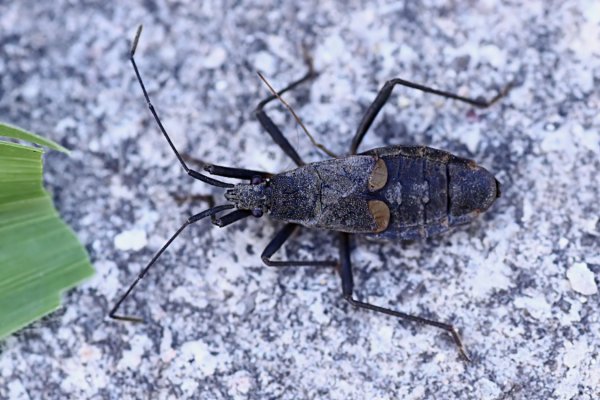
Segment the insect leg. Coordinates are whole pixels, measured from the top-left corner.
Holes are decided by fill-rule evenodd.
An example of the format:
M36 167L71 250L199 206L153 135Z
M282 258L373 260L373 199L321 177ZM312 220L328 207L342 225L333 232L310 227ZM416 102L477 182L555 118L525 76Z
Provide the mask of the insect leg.
M218 213L236 207L233 205L223 205L214 207L189 217L184 223L171 237L154 256L146 267L142 270L134 281L129 287L125 293L117 302L109 313L110 318L126 321L135 322L143 322L143 319L136 317L117 315L116 312L119 307L130 294L137 284L146 274L150 268L154 265L157 260L170 245L179 234L188 226L208 216L212 216Z
M299 226L296 224L288 223L281 229L267 246L260 257L266 265L274 267L301 266L320 266L335 267L339 264L333 260L315 261L311 260L303 261L292 261L288 260L282 261L273 261L270 259L276 251L278 251L284 243Z
M226 177L240 179L246 179L251 180L256 177L267 178L271 177L273 174L268 172L252 170L240 168L236 168L223 166L207 163L200 159L185 155L184 159L192 164L198 165L212 175L216 175Z
M172 193L171 195L177 203L178 205L182 205L184 202L195 201L201 201L205 202L209 205L209 209L215 206L215 199L213 195L197 194L199 195L182 195L178 193Z
M251 211L245 210L236 210L232 212L221 217L217 218L216 214L212 214L210 217L211 219L211 223L219 227L224 227L229 225L239 220L252 215ZM185 201L203 201L209 204L209 208L213 208L215 205L215 199L213 195L206 195L201 194L197 195L180 196L176 195L175 196L176 201L180 204Z
M270 117L264 112L264 106L275 99L277 99L277 95L271 95L259 103L254 112L261 125L266 130L277 145L299 166L304 165L305 164L297 152L283 135L281 131L274 123ZM300 79L290 84L286 87L278 92L278 96L286 92L311 79L316 75L312 67L312 65L309 61L309 71Z
M134 57L137 46L142 29L140 24L136 33L132 46L130 54L130 60L134 69L136 76L142 90L148 106L152 114L162 133L182 166L188 175L194 178L214 186L228 188L233 187L233 185L204 175L196 171L189 168L171 140L158 115L154 107L151 102L145 86L142 79L136 63Z
M350 257L349 234L345 233L340 233L340 274L342 282L343 297L353 306L389 315L395 317L431 326L445 330L451 334L460 353L466 360L470 360L463 344L460 336L453 325L420 317L358 301L353 298L353 284L352 269Z
M256 177L267 178L271 177L274 174L266 172L244 169L228 167L220 166L212 164L205 164L203 169L213 175L215 175L233 178L242 179L248 179L250 180Z
M288 109L302 129L307 136L315 147L316 147L327 155L333 158L337 158L338 156L323 145L315 140L299 117L293 109L275 90L262 73L258 72L258 74L261 79L267 86L274 96L276 96L281 103Z
M245 210L236 210L232 212L221 217L217 217L215 213L210 216L212 224L222 228L249 216L252 215L251 211ZM214 196L210 195L195 195L190 197L194 200L206 201L211 209L215 206Z
M217 226L224 227L244 218L251 216L252 212L248 210L237 210L232 212L221 217L215 219L212 223Z
M505 88L489 101L481 99L473 99L461 96L448 92L435 89L408 81L397 78L386 82L374 100L365 113L360 123L351 145L350 153L355 154L366 133L377 115L389 98L395 85L401 85L428 93L439 95L448 98L464 102L480 108L487 108L506 95L512 86L512 83L508 84Z
M203 194L182 196L177 193L173 195L176 202L180 205L185 202L192 201L203 201L208 204L209 208L213 208L215 205L215 199L213 195L207 195ZM217 218L215 214L210 216L212 225L220 226L218 222Z

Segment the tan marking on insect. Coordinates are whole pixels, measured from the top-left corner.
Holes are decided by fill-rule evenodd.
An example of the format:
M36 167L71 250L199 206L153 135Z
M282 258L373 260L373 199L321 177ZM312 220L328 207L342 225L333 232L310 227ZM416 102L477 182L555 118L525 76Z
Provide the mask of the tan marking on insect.
M390 212L389 208L385 202L378 200L370 200L368 203L369 210L374 219L376 225L374 233L379 233L383 231L388 227L390 219Z
M379 190L383 188L387 182L388 178L388 172L386 164L383 159L379 158L376 162L374 167L368 179L368 187L371 192Z

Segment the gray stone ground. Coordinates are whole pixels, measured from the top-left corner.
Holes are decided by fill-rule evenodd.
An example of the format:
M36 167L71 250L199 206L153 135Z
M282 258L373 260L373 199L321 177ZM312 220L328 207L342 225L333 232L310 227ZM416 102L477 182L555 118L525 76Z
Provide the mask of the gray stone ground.
M261 1L167 2L78 2L0 1L0 118L50 137L73 150L71 157L51 153L46 159L46 180L60 211L87 247L98 272L95 278L65 295L64 308L0 343L0 398L399 399L591 399L600 397L600 299L597 288L600 271L599 177L600 163L600 3L596 1L515 0L510 2L378 1L268 2ZM140 325L110 322L106 312L150 257L187 216L207 206L185 196L223 192L185 177L149 115L127 59L128 44L138 22L145 23L138 59L152 96L176 144L188 156L223 164L276 171L292 168L292 162L271 142L250 113L267 91L254 72L261 69L278 88L304 73L301 48L304 43L313 55L321 76L288 98L315 136L337 153L345 152L361 115L386 79L398 76L471 96L490 96L512 79L517 87L500 103L485 111L429 95L398 88L362 148L391 144L426 144L479 160L503 182L503 197L477 223L447 236L423 242L372 244L358 238L353 256L358 294L371 302L457 324L474 362L463 363L449 337L438 330L351 309L341 298L339 278L327 269L276 270L263 266L258 256L281 223L253 218L220 231L203 222L181 235L125 307L146 317L148 323ZM284 253L303 258L336 254L334 236L325 232L304 232L287 246ZM322 159L280 105L273 105L271 113L306 159Z

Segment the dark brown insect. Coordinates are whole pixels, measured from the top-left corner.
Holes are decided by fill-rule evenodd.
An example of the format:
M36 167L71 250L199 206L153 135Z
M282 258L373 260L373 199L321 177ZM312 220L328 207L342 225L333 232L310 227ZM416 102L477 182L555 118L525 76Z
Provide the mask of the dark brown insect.
M251 210L256 214L267 213L271 218L308 227L364 235L380 239L401 240L414 240L442 233L454 226L466 224L490 207L499 194L498 183L488 171L469 160L463 159L446 152L423 146L390 146L372 150L356 155L316 162L248 184L239 184L226 191L225 198L241 210Z
M443 233L455 226L468 223L490 207L500 194L498 181L485 169L474 162L443 151L423 146L387 146L357 154L357 150L374 119L389 97L394 86L401 85L464 102L482 108L490 106L507 92L508 87L489 102L467 98L398 79L391 80L386 83L366 112L353 139L348 155L305 165L296 151L264 111L264 106L282 94L314 76L312 68L306 76L264 100L258 106L255 113L261 124L275 142L299 166L295 169L277 174L259 171L205 164L204 169L213 175L250 181L235 185L217 180L189 168L171 141L151 103L133 56L142 30L140 26L134 40L130 59L151 112L165 137L186 172L194 178L215 186L226 188L225 198L230 203L210 208L189 218L152 259L110 312L112 318L139 322L139 318L116 315L116 311L138 282L177 236L189 225L209 216L214 224L222 227L252 215L256 217L266 215L286 223L262 252L262 258L266 265L278 267L301 266L336 267L340 272L343 297L354 306L437 327L448 331L453 337L462 355L468 358L459 335L452 325L392 310L356 300L353 296L353 282L350 258L349 234L359 234L375 238L393 240L413 240ZM299 226L339 232L339 260L299 261L274 261L270 259ZM215 214L235 207L235 210L219 218Z

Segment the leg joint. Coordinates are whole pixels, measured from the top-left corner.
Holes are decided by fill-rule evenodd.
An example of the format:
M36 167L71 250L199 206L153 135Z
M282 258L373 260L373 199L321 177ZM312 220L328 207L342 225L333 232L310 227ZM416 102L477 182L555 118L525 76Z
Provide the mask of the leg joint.
M265 255L261 255L261 258L264 264L268 266L274 266L274 263L271 261L270 256Z
M353 299L352 294L344 294L343 296L346 301L353 306L357 306L356 300Z

